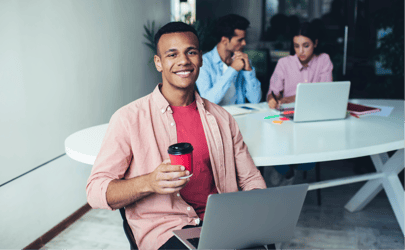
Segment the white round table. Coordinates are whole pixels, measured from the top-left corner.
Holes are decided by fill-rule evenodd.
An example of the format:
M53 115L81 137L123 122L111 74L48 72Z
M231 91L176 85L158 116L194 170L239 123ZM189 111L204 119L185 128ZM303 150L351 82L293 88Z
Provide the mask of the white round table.
M349 116L345 119L328 121L295 123L291 121L285 121L282 125L272 123L273 120L279 120L279 118L263 119L268 115L274 115L278 113L269 109L264 113L254 113L235 117L246 144L257 166L264 166L327 161L372 155L404 148L404 101L394 100L349 100L354 103L383 106L390 106L394 108L388 117L380 116L376 113L361 116L357 118ZM263 108L263 104L257 105L250 104L249 106Z
M372 200L380 191L384 189L392 206L403 233L405 232L404 223L404 190L397 175L404 167L404 100L350 100L350 102L367 105L393 107L392 111L387 117L378 113L360 116L360 119L350 116L342 120L298 123L286 121L281 124L273 124L272 120L279 118L264 119L265 116L278 114L277 112L268 108L266 103L244 105L256 108L260 110L249 114L234 116L256 166L266 166L337 160L370 155L376 169L376 173L374 173L315 183L311 183L309 190L346 184L368 180L365 184L347 204L345 208L352 212L360 210ZM93 164L100 149L108 124L103 124L76 132L68 137L65 141L66 154L73 159L88 164ZM397 150L390 158L386 152Z
M100 150L103 139L108 127L108 123L88 128L76 132L68 137L65 141L65 150L67 155L71 158L77 161L88 164L93 165Z

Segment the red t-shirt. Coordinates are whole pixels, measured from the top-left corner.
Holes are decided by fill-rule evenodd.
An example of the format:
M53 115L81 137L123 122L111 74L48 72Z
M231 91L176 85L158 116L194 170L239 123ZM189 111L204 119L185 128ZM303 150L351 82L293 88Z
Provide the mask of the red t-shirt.
M203 220L208 196L209 194L218 193L218 192L215 186L207 143L200 116L195 101L186 107L172 106L171 107L173 111L173 116L176 123L177 137L178 142L189 142L193 147L193 175L190 180L184 188L179 191L183 199L194 208L200 219Z

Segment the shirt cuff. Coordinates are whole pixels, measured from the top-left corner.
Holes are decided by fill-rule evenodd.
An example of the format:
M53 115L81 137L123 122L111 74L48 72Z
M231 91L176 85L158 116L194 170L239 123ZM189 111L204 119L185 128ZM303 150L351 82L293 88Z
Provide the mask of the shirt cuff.
M225 72L226 74L228 70L229 71L232 72L228 74L232 75L236 74L239 72L232 67L230 65Z
M247 79L254 79L256 75L255 70L253 67L251 71L248 71L242 70L242 73L246 80Z

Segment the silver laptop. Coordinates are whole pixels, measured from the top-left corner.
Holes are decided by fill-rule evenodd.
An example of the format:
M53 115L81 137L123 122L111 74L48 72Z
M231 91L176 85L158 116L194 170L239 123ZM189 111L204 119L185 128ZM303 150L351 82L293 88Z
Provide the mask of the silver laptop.
M288 241L294 237L294 232L303 204L308 188L309 184L301 184L296 185L230 193L214 194L208 197L204 220L202 227L182 229L173 231L174 235L186 246L190 249L239 249L266 245L275 243Z
M346 118L348 98L349 98L350 85L350 81L345 81L341 82L306 83L299 83L297 86L294 113L292 114L286 114L280 113L284 116L295 122L319 121L326 120L342 119Z

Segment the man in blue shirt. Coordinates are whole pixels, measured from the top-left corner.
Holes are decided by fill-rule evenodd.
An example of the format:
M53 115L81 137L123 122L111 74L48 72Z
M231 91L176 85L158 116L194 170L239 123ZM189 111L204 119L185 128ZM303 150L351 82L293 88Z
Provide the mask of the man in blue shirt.
M198 90L201 96L216 104L223 105L238 104L245 103L245 97L251 103L259 103L261 99L261 84L256 77L255 70L251 65L247 54L243 53L243 49L246 44L246 30L251 22L243 17L234 14L230 14L220 18L217 23L216 28L216 35L219 42L211 51L203 55L203 65L200 69L200 73L196 82Z

